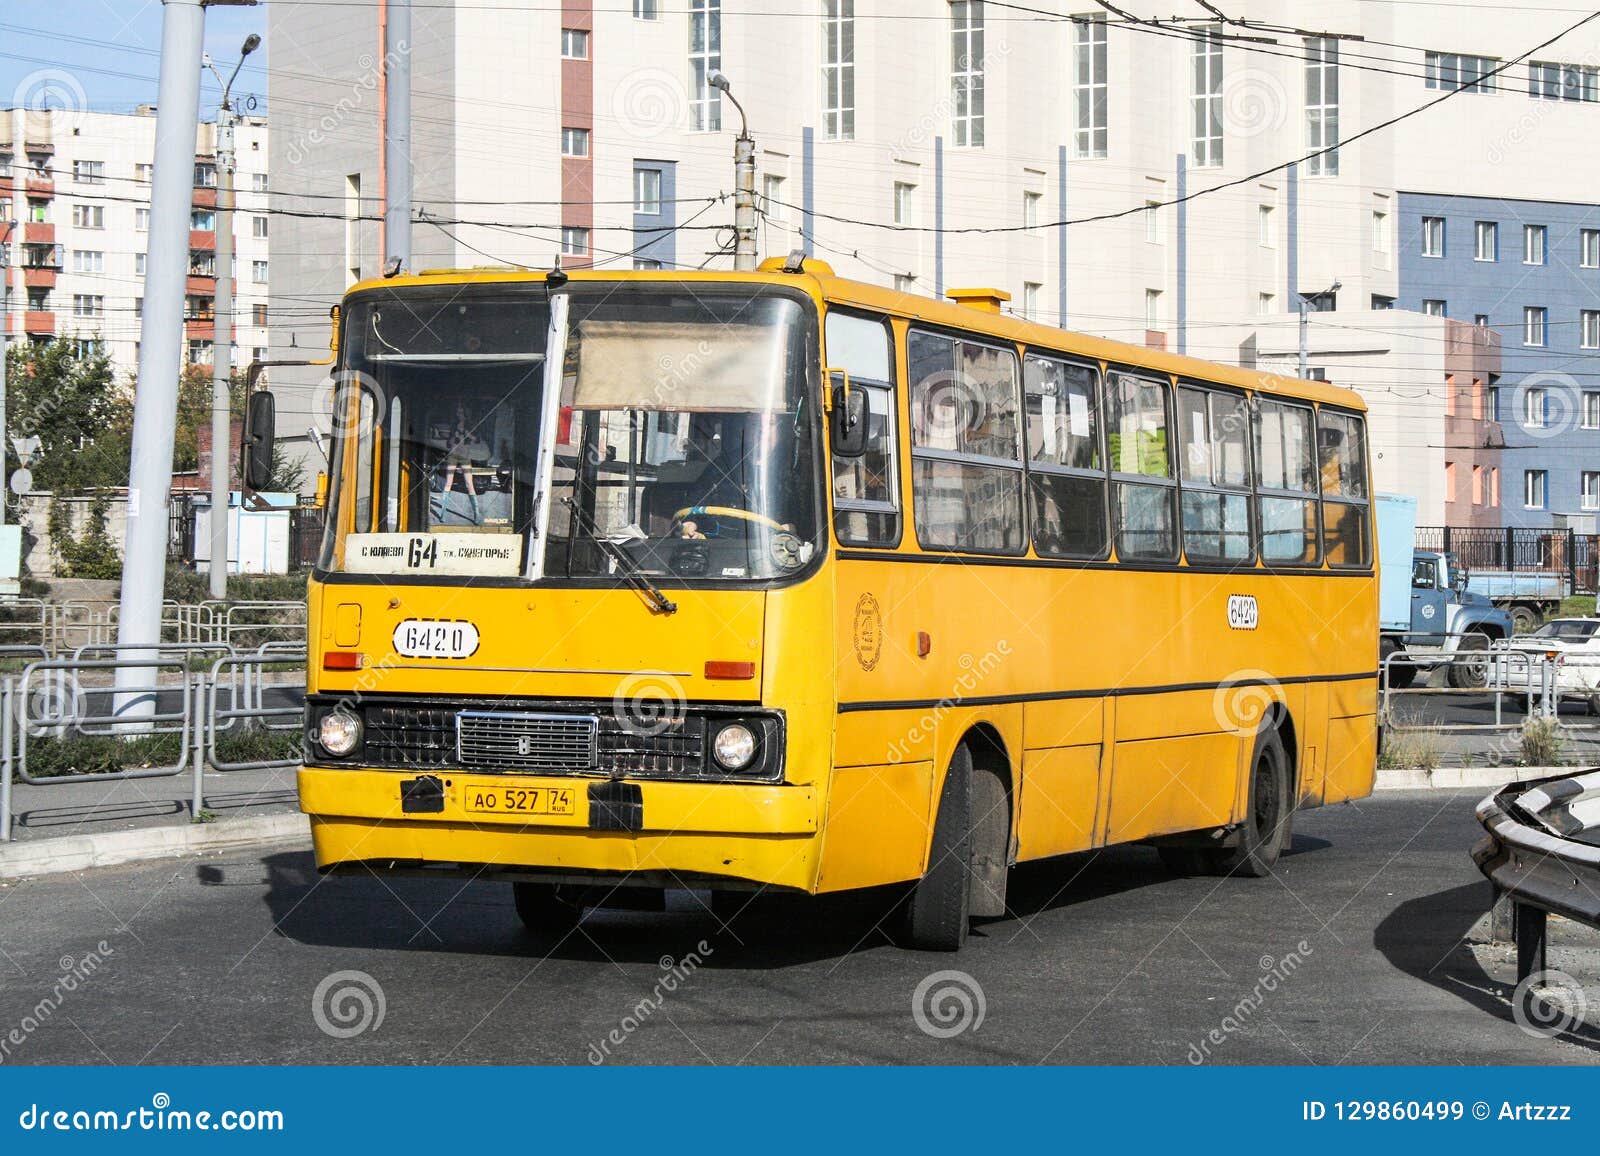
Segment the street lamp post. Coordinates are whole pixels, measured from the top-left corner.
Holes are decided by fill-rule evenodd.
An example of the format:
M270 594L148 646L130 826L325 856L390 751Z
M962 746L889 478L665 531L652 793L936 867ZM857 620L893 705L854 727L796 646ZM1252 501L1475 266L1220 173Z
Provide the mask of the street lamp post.
M735 142L735 270L752 271L757 268L755 174L755 145L742 104L733 96L729 79L721 71L713 71L708 78L710 85L725 94L740 114L741 130Z
M216 240L217 286L215 297L213 347L211 487L209 594L214 600L226 598L230 512L229 455L231 354L233 330L233 228L235 156L234 137L235 116L230 102L231 88L246 58L260 46L260 36L251 33L242 44L240 57L226 83L207 57L204 64L221 86L221 101L217 117L217 179Z
M1308 372L1308 302L1314 298L1325 295L1335 295L1342 287L1342 283L1336 279L1328 289L1319 294L1298 293L1299 333L1298 378L1305 379Z

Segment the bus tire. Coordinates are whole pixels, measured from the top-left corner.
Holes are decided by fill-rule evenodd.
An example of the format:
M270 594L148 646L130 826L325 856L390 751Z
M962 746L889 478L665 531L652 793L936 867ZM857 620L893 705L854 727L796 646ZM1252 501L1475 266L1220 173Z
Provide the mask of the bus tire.
M926 951L956 951L966 942L969 926L972 835L971 790L973 771L971 753L964 744L954 752L942 787L933 830L926 873L914 886L904 908L901 939L905 947Z
M1481 632L1470 632L1461 637L1457 651L1458 660L1450 664L1447 674L1448 685L1457 689L1477 689L1487 686L1489 637Z
M1289 843L1294 801L1292 796L1288 757L1279 730L1268 725L1259 731L1252 754L1247 810L1237 847L1203 850L1199 853L1206 857L1214 874L1262 877L1269 875L1282 850Z
M512 886L514 903L517 914L526 929L536 934L563 934L576 926L581 916L581 908L561 897L558 887L553 884L530 882L514 882Z

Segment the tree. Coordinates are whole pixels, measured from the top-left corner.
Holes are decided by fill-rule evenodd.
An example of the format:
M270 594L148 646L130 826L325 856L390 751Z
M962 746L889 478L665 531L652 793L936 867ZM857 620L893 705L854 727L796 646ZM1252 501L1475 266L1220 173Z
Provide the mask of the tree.
M102 354L79 357L73 341L60 339L43 346L19 344L8 352L6 415L6 433L14 437L37 436L41 443L31 465L35 489L75 494L96 486L119 486L127 483L132 406L130 396L115 386L110 361ZM20 464L8 437L5 453L7 475Z

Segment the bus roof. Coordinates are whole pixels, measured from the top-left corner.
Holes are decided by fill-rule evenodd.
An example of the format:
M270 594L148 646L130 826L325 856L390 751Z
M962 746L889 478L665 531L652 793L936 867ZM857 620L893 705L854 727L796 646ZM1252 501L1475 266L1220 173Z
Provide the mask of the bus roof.
M856 306L903 318L979 333L1004 340L1238 388L1255 390L1362 411L1367 407L1357 392L1328 383L1223 364L1037 323L1001 313L907 293L837 276L826 262L806 257L801 272L784 272L782 259L772 258L752 272L660 270L565 270L571 283L619 281L713 284L745 284L800 285L825 302ZM497 267L426 269L418 273L363 280L347 290L348 295L374 290L449 284L542 283L547 272Z

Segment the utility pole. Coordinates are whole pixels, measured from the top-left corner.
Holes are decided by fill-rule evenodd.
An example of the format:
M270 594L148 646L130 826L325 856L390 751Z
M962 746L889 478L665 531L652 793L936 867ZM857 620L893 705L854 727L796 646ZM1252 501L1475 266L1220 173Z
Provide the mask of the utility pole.
M216 236L217 285L214 314L214 361L211 426L212 430L209 594L214 600L226 598L230 520L230 396L232 361L234 256L233 239L235 149L234 140L235 117L230 102L231 87L247 57L260 45L260 36L252 34L243 42L240 58L226 83L207 60L206 65L217 79L222 93L217 119L217 223Z
M163 0L163 27L147 265L130 462L126 542L119 612L118 643L127 650L123 657L154 661L160 637L169 519L168 511L179 382L183 352L183 319L205 9L208 4L253 4L255 0ZM122 667L116 670L116 714L131 719L145 719L155 712L154 694L146 690L133 695L127 688L152 686L154 672L148 668Z
M734 156L735 178L735 270L752 271L757 268L756 185L755 142L749 131L745 110L731 92L731 84L725 74L717 70L709 75L708 82L727 96L741 116L741 130L735 142Z
M1309 328L1308 321L1309 303L1314 297L1336 295L1342 287L1342 283L1336 279L1331 286L1321 294L1306 294L1297 292L1298 302L1299 325L1298 377L1303 380L1308 376L1308 342Z
M384 39L385 101L384 178L384 266L397 259L402 270L412 263L411 232L413 177L411 147L411 0L388 0Z

